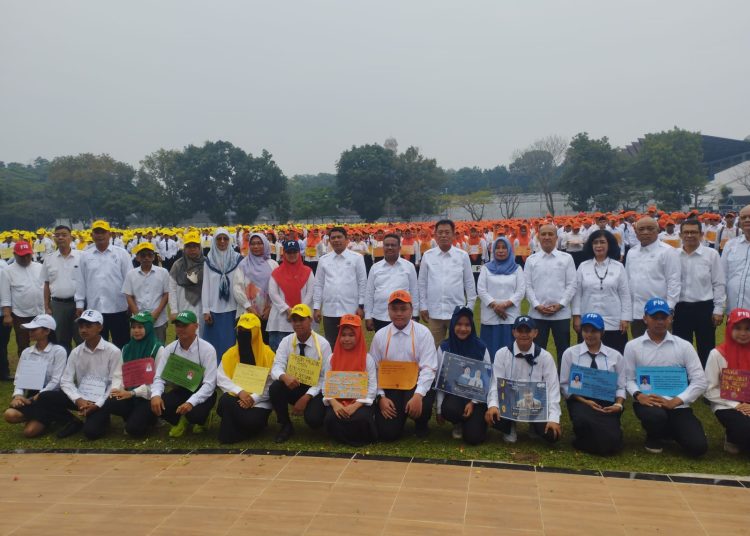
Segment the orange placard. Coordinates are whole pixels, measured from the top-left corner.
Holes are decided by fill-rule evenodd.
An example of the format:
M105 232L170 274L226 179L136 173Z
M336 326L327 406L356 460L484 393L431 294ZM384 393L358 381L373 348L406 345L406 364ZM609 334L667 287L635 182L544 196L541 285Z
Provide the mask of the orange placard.
M409 390L416 386L419 371L417 363L412 361L381 361L378 370L378 386L382 389Z
M376 258L379 258L384 256L384 254L383 247L374 247L372 251L372 256Z
M527 245L518 245L515 252L517 256L526 257L530 255L531 251L529 246Z
M414 255L414 246L413 244L411 245L402 245L401 250L401 256L410 256Z
M314 245L313 247L306 247L305 250L305 256L310 257L315 257L317 254L317 249Z
M707 231L705 234L705 239L709 242L715 242L717 235L716 231Z
M670 238L668 238L663 240L663 242L675 248L679 248L680 246L680 242L681 242L679 238L674 239Z

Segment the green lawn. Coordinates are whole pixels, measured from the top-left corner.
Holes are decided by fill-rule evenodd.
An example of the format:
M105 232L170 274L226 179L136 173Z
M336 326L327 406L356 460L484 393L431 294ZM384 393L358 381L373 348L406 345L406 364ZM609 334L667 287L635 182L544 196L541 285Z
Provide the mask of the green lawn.
M710 451L703 459L695 460L682 456L675 444L669 444L662 455L647 454L643 448L643 432L628 399L622 422L625 436L625 448L619 455L608 458L595 457L574 450L571 445L572 431L563 403L562 425L564 437L557 445L550 447L541 441L528 438L523 425L519 425L519 442L513 445L503 443L499 433L491 431L487 442L480 446L469 446L451 438L449 423L441 426L431 422L432 433L427 439L419 440L413 434L413 424L408 424L405 436L401 441L390 444L382 443L359 449L332 443L322 431L310 431L300 420L296 421L296 435L281 448L292 451L361 452L365 454L465 460L490 460L569 468L667 473L699 473L745 475L750 474L750 461L747 457L727 455L723 450L723 429L710 411L708 406L699 401L692 407L704 425L710 444ZM23 439L20 427L0 423L0 450L61 448L68 449L192 449L221 447L216 438L219 417L213 415L210 431L203 435L189 435L175 440L167 436L168 426L160 426L145 440L133 440L123 434L119 418L113 416L113 425L107 437L94 442L87 441L79 435L59 441L52 433L33 440ZM267 449L280 449L273 441L277 428L272 415L269 428L256 439L233 445L234 448ZM10 400L13 386L9 383L1 383L0 398ZM9 349L11 356L11 368L15 369L16 355L15 343L12 339ZM723 325L717 332L718 339L723 339ZM170 327L169 338L174 338L174 332ZM549 349L555 350L551 339Z

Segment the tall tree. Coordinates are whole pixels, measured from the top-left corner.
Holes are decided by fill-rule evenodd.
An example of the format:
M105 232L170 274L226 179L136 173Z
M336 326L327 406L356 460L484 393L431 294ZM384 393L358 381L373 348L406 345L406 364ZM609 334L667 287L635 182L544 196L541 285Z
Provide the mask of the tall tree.
M396 180L396 157L393 152L377 144L370 144L357 147L353 146L342 153L336 165L337 171L337 184L340 201L340 206L351 209L359 214L366 221L375 221L383 215L387 204L393 194Z
M336 175L325 173L320 173L316 175L295 175L289 181L290 207L291 217L296 220L323 218L336 218L340 213L338 206L338 199L336 185Z
M437 164L436 160L427 158L420 154L418 148L411 146L396 158L396 179L392 204L397 214L403 219L407 221L420 214L428 215L436 213L438 209L440 195L447 180L445 173Z
M568 143L566 138L554 135L537 140L524 150L516 151L513 156L513 162L510 166L510 172L518 176L527 178L535 190L543 196L548 212L554 216L555 211L553 194L557 188L561 165L564 159Z
M559 185L561 191L566 194L571 207L578 211L589 211L595 206L603 210L612 210L619 202L617 189L612 187L618 181L620 171L617 165L619 161L616 150L612 148L606 136L600 139L590 139L587 132L576 134L567 150Z
M0 165L0 229L30 229L51 224L59 214L48 186L49 161L38 157L32 164L9 163Z

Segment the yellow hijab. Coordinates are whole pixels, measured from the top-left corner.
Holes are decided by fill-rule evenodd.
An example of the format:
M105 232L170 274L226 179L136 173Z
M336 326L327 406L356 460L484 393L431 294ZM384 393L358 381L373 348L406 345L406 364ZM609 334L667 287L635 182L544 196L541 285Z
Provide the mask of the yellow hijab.
M242 328L251 332L252 340L251 344L256 366L267 368L271 367L274 361L275 353L262 339L260 319L255 314L249 313L245 313L237 320L237 328ZM235 369L240 360L239 343L237 343L225 352L222 357L221 364L226 375L231 379L234 375Z

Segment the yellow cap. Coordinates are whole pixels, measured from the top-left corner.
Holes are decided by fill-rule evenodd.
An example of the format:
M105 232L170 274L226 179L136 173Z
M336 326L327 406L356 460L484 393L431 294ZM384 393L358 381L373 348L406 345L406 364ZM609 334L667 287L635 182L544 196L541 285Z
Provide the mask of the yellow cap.
M302 318L307 318L312 316L311 310L309 306L305 304L298 304L293 307L291 311L291 315L296 315Z
M201 240L200 235L196 232L187 232L183 237L183 244L187 245L188 244L201 244Z
M155 252L155 250L154 245L149 242L142 242L133 248L133 253L137 255L139 253L142 251L146 250L150 251Z
M103 220L98 220L93 223L91 228L92 230L97 229L102 229L106 231L111 231L111 228L108 222Z
M251 313L243 313L237 321L237 327L245 329L249 331L250 330L255 327L260 328L261 325L260 320L255 314Z

